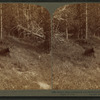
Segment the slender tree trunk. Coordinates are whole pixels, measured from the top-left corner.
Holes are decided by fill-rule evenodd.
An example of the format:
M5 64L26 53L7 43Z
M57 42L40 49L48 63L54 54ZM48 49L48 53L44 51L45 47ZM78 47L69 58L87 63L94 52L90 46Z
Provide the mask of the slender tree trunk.
M20 21L19 20L19 4L15 5L17 6L16 11L17 9L17 16L16 14L17 18L17 24L18 26ZM19 34L19 29L16 31L18 31L18 35L16 36L20 37L18 36Z
M29 20L31 20L31 5L29 3Z
M81 13L81 4L78 4L77 7L77 15L80 15L77 17L79 17L78 21L79 19L78 25L78 29L77 38L80 39L80 35L81 25L81 15L80 17Z
M66 40L68 40L68 28L66 28Z
M30 27L31 17L31 8L29 3L28 8L28 14L27 12L28 16L27 14L28 18L28 29L32 28Z
M68 24L66 19L66 40L68 40Z
M87 2L86 4L86 40L88 37L88 22L87 11Z
M23 3L23 16L24 20L23 18L23 24L25 28L24 22L25 23L26 23L25 16L24 17L25 10L25 5Z
M19 7L17 3L17 23L19 26Z
M25 4L23 4L23 26L26 27L26 20L24 14L25 16ZM23 34L23 38L25 38L25 34ZM25 24L25 25L24 26L24 24ZM24 31L24 33L25 33L25 32Z
M25 13L25 4L23 2L23 10L22 10L23 12L22 17L23 15L23 22L22 26L26 27L26 20L24 15ZM25 32L24 30L23 38L25 38Z
M2 41L2 28L3 30L2 25L2 3L1 5L1 10L0 8L1 12L1 37L0 35Z
M22 26L24 26L24 12L23 14L24 10L24 4L22 4Z

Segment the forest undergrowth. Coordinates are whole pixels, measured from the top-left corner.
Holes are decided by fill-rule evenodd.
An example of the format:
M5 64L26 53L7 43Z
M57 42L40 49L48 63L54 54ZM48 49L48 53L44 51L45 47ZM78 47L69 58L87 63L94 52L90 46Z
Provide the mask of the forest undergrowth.
M86 40L87 39L83 40L82 39L78 40L74 40L68 39L70 40L65 40L64 38L58 37L57 36L53 38L52 45L52 49L53 55L52 53L53 63L53 88L56 89L100 89L100 55L100 40L94 37L92 37ZM94 50L94 54L92 55L83 55L85 50L89 48L93 48Z
M0 90L21 90L25 89L29 90L30 89L51 89L51 85L50 87L51 81L51 62L50 58L51 58L50 54L47 54L43 52L38 51L36 51L40 49L39 48L37 45L40 43L38 41L36 46L36 42L27 42L22 39L15 38L13 37L8 37L8 36L3 39L3 42L0 42L0 50L4 48L9 48L9 54L5 55L0 55ZM29 41L28 39L27 41Z

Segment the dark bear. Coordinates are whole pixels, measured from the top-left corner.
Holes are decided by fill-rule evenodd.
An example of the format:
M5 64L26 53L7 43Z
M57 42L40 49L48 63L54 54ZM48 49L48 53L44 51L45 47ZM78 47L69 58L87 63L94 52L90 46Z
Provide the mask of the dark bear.
M5 48L1 50L0 51L0 55L5 56L9 54L10 52L9 48Z
M83 54L83 55L88 56L94 56L94 52L95 52L93 48L88 48L90 49L86 49Z

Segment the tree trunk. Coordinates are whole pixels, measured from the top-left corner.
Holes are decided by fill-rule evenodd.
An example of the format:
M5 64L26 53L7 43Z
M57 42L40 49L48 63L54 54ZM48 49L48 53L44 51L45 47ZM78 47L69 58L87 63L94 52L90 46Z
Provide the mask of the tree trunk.
M19 26L19 5L17 3L17 23Z
M1 6L1 10L0 8L1 12L1 41L2 39L2 3Z
M66 26L66 40L68 40L68 28Z
M66 19L66 40L68 40L68 23Z
M86 4L86 40L88 37L88 22L87 11L87 2Z

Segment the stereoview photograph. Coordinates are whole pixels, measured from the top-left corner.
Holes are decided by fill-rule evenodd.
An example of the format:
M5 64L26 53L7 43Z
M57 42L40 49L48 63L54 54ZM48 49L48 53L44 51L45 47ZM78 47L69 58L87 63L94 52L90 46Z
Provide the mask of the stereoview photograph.
M78 4L68 4L61 7L56 10L53 15L53 26L52 43L53 69L53 89L58 90L69 90L76 89L74 90L100 89L100 3L80 3Z
M19 3L1 3L0 6L0 90L22 90L27 89L25 90L48 89L46 90L51 89L51 58L50 54L51 30L51 24L50 15L48 11L44 8L40 6L31 4Z
M66 4L57 8L53 14L53 18L51 18L50 12L45 8L41 6L33 4L25 3L0 3L0 90L91 90L95 90L100 89L100 3L84 3L70 4Z

